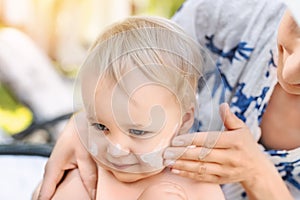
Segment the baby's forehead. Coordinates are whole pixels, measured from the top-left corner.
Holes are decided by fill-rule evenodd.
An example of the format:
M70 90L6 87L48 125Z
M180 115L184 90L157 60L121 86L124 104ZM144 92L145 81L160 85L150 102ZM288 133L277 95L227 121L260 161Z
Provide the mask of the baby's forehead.
M81 88L83 96L87 96L91 99L102 97L109 98L122 97L126 98L139 97L144 94L145 96L149 93L157 96L170 98L173 94L174 97L176 95L176 91L172 88L160 82L157 82L148 78L145 74L143 74L141 70L137 69L138 70L132 70L125 73L121 76L117 78L110 74L104 74L100 76L91 75L86 78L83 78L83 81L81 85Z
M131 79L126 79L122 84L116 81L111 77L107 76L103 76L98 80L94 90L95 91L89 90L94 93L88 94L84 91L85 107L87 112L91 114L99 112L104 113L107 117L112 113L118 113L118 116L122 119L119 121L123 121L129 118L124 115L128 112L128 108L132 112L133 116L137 117L141 125L142 121L149 118L148 110L152 112L152 108L158 107L162 110L176 110L176 112L180 112L180 104L173 91L166 87L158 83L151 81L140 83L142 82L136 82ZM130 124L128 120L126 124ZM160 111L159 115L163 114Z

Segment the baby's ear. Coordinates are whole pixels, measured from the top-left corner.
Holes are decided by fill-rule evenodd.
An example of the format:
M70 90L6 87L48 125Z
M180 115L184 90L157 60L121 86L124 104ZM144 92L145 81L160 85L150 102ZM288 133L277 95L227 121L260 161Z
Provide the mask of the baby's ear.
M179 130L179 134L184 134L189 132L189 130L192 126L194 122L194 107L190 107L184 114L182 118L182 122L181 126Z

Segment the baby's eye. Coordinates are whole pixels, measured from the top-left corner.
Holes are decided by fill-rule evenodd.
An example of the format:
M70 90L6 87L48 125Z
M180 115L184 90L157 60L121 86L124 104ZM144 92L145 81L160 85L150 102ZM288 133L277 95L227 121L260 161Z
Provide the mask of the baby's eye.
M129 133L134 135L137 136L142 136L146 134L148 132L146 131L133 129L129 129Z
M95 123L91 125L97 129L97 130L104 131L108 131L109 130L105 125L97 123Z

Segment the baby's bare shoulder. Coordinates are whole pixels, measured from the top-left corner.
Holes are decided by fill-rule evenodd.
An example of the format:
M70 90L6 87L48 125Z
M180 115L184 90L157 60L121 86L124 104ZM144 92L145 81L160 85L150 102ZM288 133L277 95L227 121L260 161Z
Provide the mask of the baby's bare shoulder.
M209 183L201 182L191 179L183 177L180 176L170 172L169 170L165 170L160 178L160 182L162 183L166 182L170 184L160 184L161 188L166 187L172 187L179 192L180 191L184 191L187 200L220 200L225 199L222 191L220 186L217 184L213 184Z

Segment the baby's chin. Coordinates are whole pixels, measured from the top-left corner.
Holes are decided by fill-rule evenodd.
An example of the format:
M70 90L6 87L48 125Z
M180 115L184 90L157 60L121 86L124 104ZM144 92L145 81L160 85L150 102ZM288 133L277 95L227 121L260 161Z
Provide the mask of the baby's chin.
M127 172L111 171L111 172L118 181L123 182L130 183L142 180L143 179L153 176L160 173L163 169L162 169L154 171L145 173L131 173Z
M137 167L134 169L129 169L131 170L127 172L125 171L118 170L110 166L103 163L96 159L94 159L99 166L104 170L108 172L115 177L118 181L123 182L130 183L134 182L153 176L158 174L164 170L166 166L162 166L159 168L154 169L151 167L147 169L145 168L141 168Z

